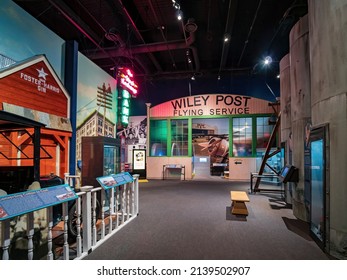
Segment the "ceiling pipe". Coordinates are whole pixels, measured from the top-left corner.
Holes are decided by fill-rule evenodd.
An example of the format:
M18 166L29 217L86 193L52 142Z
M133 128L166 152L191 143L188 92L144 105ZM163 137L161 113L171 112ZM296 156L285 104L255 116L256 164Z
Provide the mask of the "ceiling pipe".
M108 58L115 62L111 55L106 52L104 48L99 45L96 40L99 40L98 36L91 31L89 27L82 21L80 20L78 16L73 13L69 7L67 7L65 3L64 3L60 0L57 1L49 0L49 3L57 9L65 18L83 34L104 54L105 58Z
M258 13L260 9L262 2L262 0L260 0L258 4L257 10L256 11L251 25L248 33L246 41L245 41L243 49L241 54L239 58L238 65L239 66L243 57L245 51L247 47L251 33L252 33L253 27L257 18Z
M195 67L195 71L198 72L200 71L200 61L198 55L197 48L194 46L192 46L192 43L195 41L191 42L190 42L192 38L190 38L195 33L197 29L197 25L195 24L194 19L190 18L184 26L182 21L182 27L185 39L186 45L189 45L189 49L191 50L193 56ZM186 36L186 32L190 34L189 40L189 43ZM195 37L193 37L194 41L195 39Z
M194 32L191 32L189 38L188 36L187 41L183 40L179 40L157 43L147 44L143 44L135 46L128 48L105 48L104 50L110 55L114 57L125 56L127 57L133 54L139 54L155 52L160 52L169 50L173 50L190 48L195 40L195 36ZM104 52L96 51L93 55L93 59L103 59L107 58Z
M235 18L238 0L229 0L229 4L227 18L225 28L224 36L229 33L231 38L231 34L234 24ZM221 58L219 72L223 71L222 70L226 65L230 44L230 39L229 42L223 42L223 45Z
M194 46L189 46L189 48L192 52L193 57L195 65L195 71L198 72L200 71L200 61L198 55L197 48Z
M126 17L131 27L134 32L137 39L144 43L136 46L130 46L130 48L117 48L113 47L103 49L113 57L124 57L131 58L135 54L148 54L153 63L156 67L158 72L163 72L162 68L156 60L152 52L158 52L170 50L183 49L189 48L192 52L195 63L196 69L195 71L199 71L200 65L196 47L191 46L195 40L195 33L196 29L188 31L189 35L190 36L183 41L182 40L174 41L167 41L159 43L146 44L143 38L131 17L126 9L123 4L121 0L118 0L117 3L122 11L124 16ZM107 58L104 53L96 50L93 54L92 59L103 59ZM188 21L187 24L192 23ZM185 32L184 28L182 32ZM163 38L165 36L162 34Z
M145 44L145 41L142 36L134 22L127 10L123 4L121 0L118 0L117 3L121 9L124 15L131 26L131 27L135 34L136 38L144 44ZM159 72L163 71L161 66L152 53L148 53L150 59L156 68ZM129 56L128 54L127 56Z
M149 78L158 79L162 78L169 79L169 78L174 79L181 79L182 77L187 78L189 78L196 73L196 71L173 71L175 72L169 71L170 72L165 71L165 72L158 73L148 76L145 77ZM223 69L222 73L244 73L248 74L250 73L252 69L248 67L244 67L246 68L227 68ZM198 72L202 76L206 77L210 75L213 75L218 72L219 69L203 69ZM141 75L137 75L138 77L145 76L140 74Z
M150 7L152 13L154 17L154 19L157 25L159 26L159 21L156 12L154 8L151 0L149 0L147 1ZM172 64L175 69L176 69L176 64L171 52L169 48L167 48ZM162 28L160 28L160 32L165 43L167 44L167 40L165 36Z
M96 42L101 40L89 27L85 22L81 21L79 17L63 2L60 0L49 0L49 3L57 9L65 18L83 34L96 46L99 52L103 53L103 57L106 59L110 59L115 66L117 63L112 55L106 52L104 47L100 46L100 44ZM147 75L150 72L147 68L140 60L128 55L129 56L124 56L131 60L135 60ZM92 18L99 26L102 30L106 31L105 30L95 18L88 13ZM87 50L83 52L87 57L91 58L91 56Z

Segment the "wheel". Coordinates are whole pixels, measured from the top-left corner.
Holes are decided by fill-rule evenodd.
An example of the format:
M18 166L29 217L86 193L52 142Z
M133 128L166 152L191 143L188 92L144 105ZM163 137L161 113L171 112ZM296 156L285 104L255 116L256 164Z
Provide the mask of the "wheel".
M69 241L75 241L77 236L77 220L76 203L74 203L69 210L68 215L68 233ZM100 215L100 212L101 210L99 201L97 199L96 206L96 218L97 220ZM82 226L82 215L80 218L80 225ZM82 235L82 228L81 226L81 230L80 234ZM82 204L81 202L81 206L82 208Z

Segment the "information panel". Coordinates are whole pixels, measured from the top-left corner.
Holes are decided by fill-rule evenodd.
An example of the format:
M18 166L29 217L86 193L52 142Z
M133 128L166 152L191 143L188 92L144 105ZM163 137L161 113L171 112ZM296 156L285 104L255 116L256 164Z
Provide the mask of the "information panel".
M97 177L96 179L99 183L104 189L110 189L115 187L121 185L132 182L134 181L133 177L127 172L122 172L122 173L107 175L108 176Z
M133 170L145 170L146 168L146 150L140 149L133 149Z
M68 184L65 184L41 189L12 194L0 197L0 221L28 213L51 206L63 203L64 202L77 199L78 197Z

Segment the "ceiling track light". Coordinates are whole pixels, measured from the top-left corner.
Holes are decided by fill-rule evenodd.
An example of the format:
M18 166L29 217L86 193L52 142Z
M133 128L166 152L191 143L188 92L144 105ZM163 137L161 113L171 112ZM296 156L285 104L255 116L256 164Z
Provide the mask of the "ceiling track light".
M180 9L180 5L174 0L172 0L173 6L175 9L179 10Z
M182 20L183 14L181 10L177 10L176 13L177 18L180 22Z
M272 60L273 59L269 56L267 56L266 58L265 56L264 63L266 65L267 65L271 64Z

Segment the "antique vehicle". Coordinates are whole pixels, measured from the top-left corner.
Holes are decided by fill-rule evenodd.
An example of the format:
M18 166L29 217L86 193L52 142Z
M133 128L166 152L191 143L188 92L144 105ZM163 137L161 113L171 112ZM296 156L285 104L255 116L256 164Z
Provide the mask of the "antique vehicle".
M0 196L29 191L39 188L47 188L53 186L64 184L64 180L55 174L40 175L40 164L42 160L51 158L49 154L40 144L40 131L44 124L31 120L21 116L0 110ZM11 258L16 259L26 258L23 248L26 241L26 215L22 215L11 219L10 223L11 229L11 241L10 252ZM35 231L33 239L34 245L34 254L38 259L41 254L40 249L42 243L44 232L47 231L47 212L39 210L34 214L43 215L43 217L37 215L34 222L39 224L35 227ZM58 224L62 217L62 208L60 204L53 207L53 221L54 225ZM69 223L69 234L71 238L75 233L73 221ZM70 216L74 216L74 201L69 201Z

